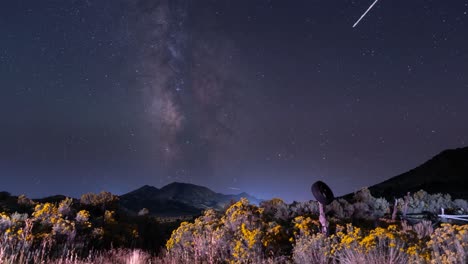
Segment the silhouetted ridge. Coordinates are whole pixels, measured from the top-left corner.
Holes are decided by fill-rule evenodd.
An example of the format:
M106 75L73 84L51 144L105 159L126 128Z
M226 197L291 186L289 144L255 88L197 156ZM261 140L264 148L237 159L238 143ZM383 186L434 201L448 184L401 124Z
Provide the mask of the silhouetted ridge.
M454 198L468 199L468 147L463 148L453 149L443 151L428 161L412 170L370 187L369 189L374 196L380 197L384 197L391 200L395 197L402 197L408 192L416 192L422 189L430 193L448 193Z
M180 200L184 200L188 201L193 199L198 200L215 199L218 194L209 189L205 187L192 184L175 182L161 188L160 193L161 198Z
M144 186L126 194L121 196L121 197L130 196L138 197L141 199L151 199L155 197L160 191L160 190L155 187L147 185L144 185Z

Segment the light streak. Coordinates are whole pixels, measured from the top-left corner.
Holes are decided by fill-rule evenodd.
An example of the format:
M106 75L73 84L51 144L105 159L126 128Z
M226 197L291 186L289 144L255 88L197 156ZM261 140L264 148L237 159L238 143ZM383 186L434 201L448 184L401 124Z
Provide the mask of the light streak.
M364 13L356 22L353 26L354 29L359 23L366 15L374 6L379 0L375 0L372 4Z

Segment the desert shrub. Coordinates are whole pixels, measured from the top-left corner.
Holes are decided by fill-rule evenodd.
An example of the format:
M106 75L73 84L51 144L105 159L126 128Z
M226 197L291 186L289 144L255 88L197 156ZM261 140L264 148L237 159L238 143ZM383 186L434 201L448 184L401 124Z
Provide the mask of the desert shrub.
M414 225L410 225L405 221L401 222L402 230L405 232L414 232L417 236L419 239L423 239L429 237L434 231L433 225L431 221L424 220Z
M239 201L228 208L221 219L225 233L225 238L233 238L229 240L229 247L235 262L241 263L244 259L253 259L256 257L262 257L263 250L262 249L262 238L265 224L262 219L263 209L249 203L247 199L243 198Z
M331 214L335 217L341 219L351 219L354 214L354 210L355 210L354 206L347 201L343 199L337 199L332 202L332 203L327 206L326 205L326 210L327 214ZM367 206L366 209L367 211Z
M354 211L353 218L369 219L370 220L379 218L390 212L390 206L388 202L383 198L376 198L372 196L370 192L367 188L364 188L354 194L354 198L355 202L353 205L354 208L353 213Z
M11 219L9 215L5 213L0 213L0 232L3 233L8 229L11 227L12 223Z
M460 209L462 214L468 212L468 201L461 199L457 199L453 201L453 203L456 209Z
M290 240L295 243L292 252L292 258L295 263L329 263L332 259L329 253L331 249L331 241L320 232L320 226L319 222L308 217L298 216L293 220L294 226L294 239Z
M293 251L292 256L294 263L329 263L333 260L329 253L331 249L331 244L329 239L325 237L322 233L317 233L309 235L301 235L297 237Z
M25 195L23 194L21 195L19 195L17 201L19 205L34 205L34 202Z
M58 203L37 203L31 211L32 215L0 212L0 263L212 263L407 263L466 263L468 246L468 225L460 226L444 224L438 229L428 221L410 225L403 222L401 226L384 224L379 227L366 224L367 220L379 217L388 210L388 204L384 199L372 197L366 189L356 193L354 204L338 198L326 208L330 221L331 235L327 237L320 232L320 224L317 220L317 203L313 201L288 205L279 199L261 202L260 206L252 205L245 199L232 203L223 211L207 210L200 216L189 222L175 222L163 226L148 214L131 216L108 204L117 201L107 194L100 198L93 197L90 203L74 203L70 198ZM406 197L408 212L441 206L461 208L467 203L461 200L455 201L444 195L430 195L424 192L419 192ZM164 243L167 251L158 257L152 257ZM130 250L130 248L138 248L147 250ZM351 220L354 224L345 224Z
M386 228L379 227L372 230L365 235L360 236L360 230L351 228L348 225L348 230L347 234L344 234L339 231L336 236L341 238L341 245L337 246L342 250L336 253L340 263L405 263L407 260L407 256L404 252L404 247L405 243L401 233L397 231L397 227L393 225ZM356 242L352 247L349 246Z
M101 192L97 194L91 193L83 194L80 199L80 203L83 205L87 205L92 207L94 207L89 209L97 208L103 211L108 210L113 210L117 207L117 203L119 199L119 197L109 192L101 191L103 192Z
M209 261L211 264L216 259L228 258L229 254L226 233L222 226L221 221L214 210L207 210L202 216L196 219L194 223L182 222L180 226L175 230L173 232L170 238L167 242L166 247L168 251L168 256L179 261L183 261L187 259L193 259L199 261Z
M270 210L266 215L263 209L251 204L245 199L241 199L240 201L233 204L221 215L212 210L207 211L193 223L183 222L178 229L175 230L166 245L169 255L173 258L181 260L188 259L193 259L197 261L207 261L211 263L215 260L224 259L233 263L243 263L247 259L255 261L263 261L269 257L274 258L280 257L282 253L288 252L291 248L287 232L287 228L274 221L268 221L275 217L278 211ZM275 203L283 204L278 201L274 201L266 204L271 209L276 207Z
M297 216L312 215L318 215L319 213L319 209L318 204L316 201L312 201L300 202L294 201L289 207L290 213L290 217L293 218Z
M38 254L49 259L64 257L64 254L73 254L81 256L88 254L91 248L98 250L111 247L112 245L130 247L135 246L140 236L137 225L124 222L118 222L117 214L113 211L106 210L102 215L91 215L88 210L73 207L72 200L68 198L56 204L50 203L37 203L29 218L27 214L9 213L0 213L0 251L10 259L7 263L26 263ZM162 244L161 240L152 238L159 243L153 251L159 249ZM151 218L144 221L152 222ZM149 235L155 235L151 231ZM157 223L153 222L157 228ZM132 222L134 220L126 219Z
M86 210L80 210L76 215L75 220L77 221L75 222L82 223L88 223L88 221L90 217L90 213Z
M71 198L66 198L60 202L58 208L58 213L65 217L66 217L70 216L72 212L72 208L71 206L73 202L73 199Z
M415 233L400 229L395 225L391 225L386 228L379 227L369 230L365 230L347 223L346 227L341 226L337 226L335 234L327 237L318 232L318 223L313 220L305 218L299 218L295 220L297 229L301 231L295 233L295 242L292 257L295 263L405 263L411 262L416 263L422 263L430 260L430 252L425 245L425 240L418 239Z
M332 222L334 233L328 237L321 234L319 222L316 215L293 216L301 206L289 206L289 214L283 213L278 218L278 211L284 210L285 206L280 199L261 203L260 207L250 204L245 199L231 205L223 214L210 213L199 218L193 223L184 222L173 234L167 245L168 253L173 257L183 260L192 259L211 262L217 259L221 259L235 263L242 263L248 260L253 263L270 259L288 259L297 263L424 263L433 261L438 251L448 253L448 248L441 248L435 251L427 244L434 232L434 228L431 222L427 221L412 225L403 223L401 227L394 225L372 228L357 221L358 226L349 224L344 227ZM364 207L364 213L358 216L370 218L381 216L384 212L388 213L388 204L384 199L371 197L369 192L365 190L357 195L356 203L351 204L343 200L334 201L328 208L328 212L336 216L351 216L355 217L358 212L354 211ZM200 249L212 248L217 253L209 253ZM457 235L451 235L460 239L464 231L460 230ZM458 246L460 252L464 250L463 243ZM437 231L444 233L456 232L448 230Z
M289 206L281 199L277 198L273 198L275 199L260 202L260 207L263 208L264 212L263 212L266 217L268 217L273 220L283 221L287 221L290 217L290 215L291 215Z
M426 245L432 250L431 255L431 263L440 263L444 264L453 263L468 263L468 225L459 226L455 225L446 224L442 224L441 228L437 228L431 236L431 240Z
M18 196L17 202L19 206L26 209L31 207L34 206L35 202L29 198L25 195L22 195Z
M458 208L463 203L459 201L456 203L451 200L451 196L447 194L429 194L422 190L420 190L412 195L408 195L403 198L398 199L399 209L401 211L404 213L419 213L423 211L426 211L437 214L440 213L442 208Z

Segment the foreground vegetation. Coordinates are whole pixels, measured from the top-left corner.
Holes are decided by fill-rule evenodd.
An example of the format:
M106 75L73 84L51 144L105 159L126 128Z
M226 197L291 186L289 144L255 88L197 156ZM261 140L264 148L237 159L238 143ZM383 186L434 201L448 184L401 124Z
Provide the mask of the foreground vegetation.
M142 210L140 215L134 216L129 215L118 208L117 197L107 193L84 195L79 201L68 198L56 203L44 202L34 202L21 195L17 200L17 207L0 213L0 263L186 263L190 262L201 263L468 263L468 225L457 225L449 223L435 224L429 221L422 221L412 225L403 221L388 221L393 211L389 202L384 199L372 197L366 188L356 193L352 202L341 199L336 200L326 208L330 226L330 235L321 234L318 219L318 207L316 201L288 204L279 199L261 202L260 206L251 205L246 199L230 204L222 211L208 210L192 221L163 223L149 216L147 211ZM441 208L467 214L468 204L465 200L453 200L447 195L430 195L422 191L400 199L395 210L399 215L425 211L439 213Z
M172 231L179 225L181 221L163 221L159 218L149 217L147 210L143 210L137 215L133 215L120 208L118 202L118 197L107 192L102 192L98 194L85 194L79 200L68 198L52 198L47 201L33 201L22 195L18 197L11 196L7 193L0 193L0 262L15 263L23 263L31 261L37 262L51 262L52 260L65 258L84 259L91 257L97 257L102 258L118 251L105 252L114 248L140 249L139 253L148 252L155 255L163 248ZM122 255L122 251L117 255Z

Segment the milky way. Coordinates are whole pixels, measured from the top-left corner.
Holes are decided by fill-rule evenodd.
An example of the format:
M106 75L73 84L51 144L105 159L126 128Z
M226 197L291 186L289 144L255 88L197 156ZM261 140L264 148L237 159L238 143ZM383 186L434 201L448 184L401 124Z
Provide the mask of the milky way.
M193 27L190 15L190 0L165 1L143 1L136 2L136 21L135 28L138 32L138 40L141 46L140 61L140 83L143 87L146 110L149 120L153 123L154 135L159 139L153 144L163 158L168 177L177 180L190 180L192 176L212 177L213 155L217 149L223 147L234 135L232 128L235 116L235 79L227 68L231 66L229 55L233 48L229 40L222 37L200 38Z

